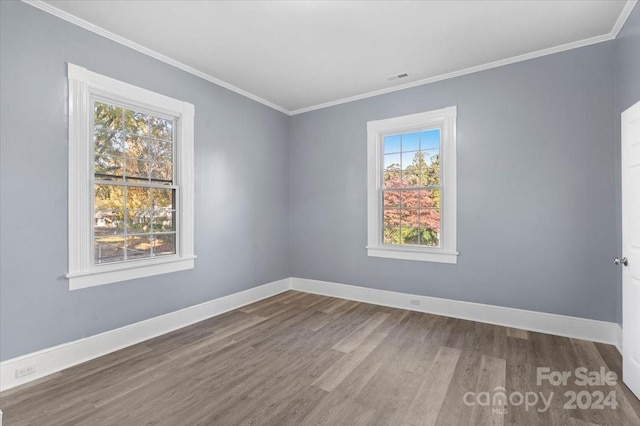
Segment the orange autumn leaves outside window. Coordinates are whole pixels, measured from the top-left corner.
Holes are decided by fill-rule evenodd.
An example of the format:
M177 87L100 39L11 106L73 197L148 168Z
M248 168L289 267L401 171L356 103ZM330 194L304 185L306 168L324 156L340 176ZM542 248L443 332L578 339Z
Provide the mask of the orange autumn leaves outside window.
M384 154L382 190L383 194L383 243L394 245L413 245L433 247L440 247L441 210L440 136L440 128L418 132L384 136Z

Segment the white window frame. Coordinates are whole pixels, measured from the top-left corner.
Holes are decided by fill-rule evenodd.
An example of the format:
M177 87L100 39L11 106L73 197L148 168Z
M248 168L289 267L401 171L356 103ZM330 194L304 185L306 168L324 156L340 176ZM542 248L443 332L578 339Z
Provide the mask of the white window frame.
M98 74L68 62L69 117L68 233L69 271L65 276L69 281L69 289L72 290L194 268L194 216L193 212L194 180L193 172L194 156L194 106L190 104ZM175 129L175 152L176 184L179 188L179 195L176 200L177 220L176 254L147 259L108 264L96 264L94 259L93 236L94 169L93 152L93 97L110 100L144 110L154 111L177 118Z
M456 127L457 107L451 107L415 114L368 122L367 126L368 140L367 144L368 184L368 231L367 252L368 256L456 264L458 254L457 250L456 171ZM435 128L441 128L440 164L441 170L441 234L440 247L425 247L410 245L392 245L383 243L383 194L382 190L383 166L383 140L385 135L408 133Z

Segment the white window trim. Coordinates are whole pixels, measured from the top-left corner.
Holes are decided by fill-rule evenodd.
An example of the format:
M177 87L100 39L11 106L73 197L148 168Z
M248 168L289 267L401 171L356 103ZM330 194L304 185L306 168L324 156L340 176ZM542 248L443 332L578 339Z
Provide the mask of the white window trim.
M368 233L367 252L369 256L456 264L458 254L457 250L456 171L456 124L457 108L454 106L443 109L381 120L367 122L368 140L367 144L368 184ZM442 132L440 149L441 175L441 225L442 234L441 247L436 248L415 246L406 246L383 244L382 235L382 221L383 211L382 188L383 136L390 134L424 130L440 126Z
M190 104L89 71L82 67L68 63L69 104L69 156L68 201L69 271L65 276L69 281L69 290L72 290L194 268L194 215L193 211L194 179L193 172L194 156L193 152L194 138L194 106ZM93 107L91 103L92 95L129 104L179 118L176 133L176 182L180 189L177 205L179 217L177 228L177 254L149 259L118 263L95 265L92 245L93 221L93 195L92 124Z

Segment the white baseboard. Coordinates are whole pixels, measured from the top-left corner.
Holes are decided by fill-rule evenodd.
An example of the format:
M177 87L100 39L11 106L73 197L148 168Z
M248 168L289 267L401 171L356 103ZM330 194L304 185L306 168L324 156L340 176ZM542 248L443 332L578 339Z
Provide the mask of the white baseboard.
M403 309L429 313L498 325L567 337L581 339L610 344L618 346L621 342L621 330L618 324L609 322L518 309L475 303L408 294L315 280L296 278L291 278L291 289L311 293ZM417 301L418 305L412 304L412 301Z
M616 324L616 338L615 345L617 349L622 356L623 353L623 331L622 327L618 324Z
M0 391L4 391L19 385L23 384L126 347L175 330L283 292L289 290L290 286L289 279L283 279L186 308L99 334L4 361L0 363ZM28 366L35 366L36 373L16 379L16 370Z
M388 291L301 278L287 278L203 303L113 330L18 357L0 363L0 391L4 391L112 352L272 296L291 289L311 293L404 309L441 315L475 321L615 345L622 352L622 328L616 323L503 307ZM16 379L15 370L34 365L36 373Z

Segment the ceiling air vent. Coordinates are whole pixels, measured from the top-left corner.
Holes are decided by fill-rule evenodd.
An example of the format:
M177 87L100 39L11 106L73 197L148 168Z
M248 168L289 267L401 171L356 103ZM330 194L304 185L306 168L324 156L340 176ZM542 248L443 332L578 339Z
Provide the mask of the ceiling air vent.
M392 77L388 77L388 80L391 81L408 77L408 73L404 72L406 73L403 73L391 76Z

